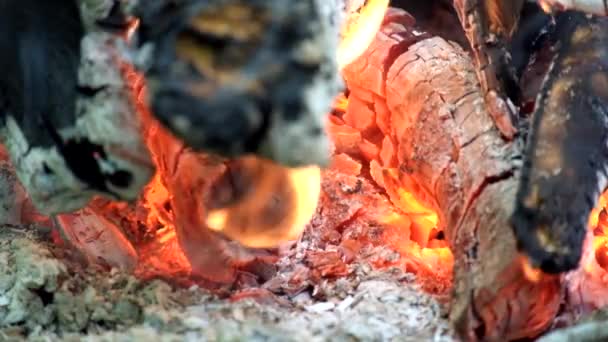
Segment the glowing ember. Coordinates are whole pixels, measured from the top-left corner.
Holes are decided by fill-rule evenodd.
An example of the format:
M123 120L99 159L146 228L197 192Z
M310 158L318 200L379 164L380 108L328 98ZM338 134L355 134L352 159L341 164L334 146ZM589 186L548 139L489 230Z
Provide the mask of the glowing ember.
M375 37L382 23L389 4L389 0L368 0L359 8L357 12L348 16L342 30L341 37L341 41L337 52L338 58L338 65L341 70L363 54Z
M569 300L572 307L577 308L576 311L586 312L595 309L607 306L608 304L608 190L600 196L597 206L592 212L589 218L589 230L586 238L579 269L566 275L566 279L569 292Z
M230 194L223 194L221 201L230 204L221 206L208 212L206 222L209 228L222 233L246 246L258 248L269 248L278 246L282 242L297 239L312 216L315 212L320 192L321 174L319 167L313 167L290 169L278 166L272 163L249 157L237 161L241 170L240 174L231 174L231 184L245 184L246 189L239 189L240 194L235 195L234 190L226 186L223 190L232 190Z

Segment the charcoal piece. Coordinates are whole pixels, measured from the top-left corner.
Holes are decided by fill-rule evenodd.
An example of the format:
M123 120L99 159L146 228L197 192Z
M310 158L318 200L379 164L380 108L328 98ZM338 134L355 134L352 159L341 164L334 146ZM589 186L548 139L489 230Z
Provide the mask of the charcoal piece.
M555 61L537 101L537 109L533 115L515 213L512 220L519 247L528 257L532 265L550 273L558 273L574 269L578 266L589 215L601 193L606 188L608 173L608 148L606 144L608 133L608 20L588 17L579 13L565 13L558 18L555 36L561 46Z
M512 68L515 74L515 78L519 81L528 65L533 54L538 52L541 48L545 39L549 34L553 20L551 16L545 13L537 4L528 2L523 6L520 22L509 44L509 52L511 56L511 62ZM518 90L517 94L511 94L511 96L517 97L515 100L517 104L521 101L520 94L521 90Z
M0 4L0 48L5 52L0 60L0 67L6 71L0 78L0 139L7 149L20 180L38 209L47 214L76 210L84 206L92 196L99 194L118 199L135 199L154 171L145 146L141 140L131 87L123 79L122 49L119 36L101 33L86 34L76 2L67 0L29 1L5 1Z
M324 121L340 85L335 56L338 34L337 25L332 24L333 13L325 0L307 0L294 2L279 0L248 0L178 1L156 0L143 2L135 12L141 23L138 37L141 48L152 48L152 57L146 71L150 86L149 101L154 115L188 145L196 149L230 157L246 154L256 154L290 166L306 164L326 164L329 157L328 139L324 133Z
M72 213L57 215L56 221L68 243L81 253L92 264L98 263L110 267L121 269L130 272L134 270L137 265L138 260L138 256L134 247L119 227L94 209L88 207Z

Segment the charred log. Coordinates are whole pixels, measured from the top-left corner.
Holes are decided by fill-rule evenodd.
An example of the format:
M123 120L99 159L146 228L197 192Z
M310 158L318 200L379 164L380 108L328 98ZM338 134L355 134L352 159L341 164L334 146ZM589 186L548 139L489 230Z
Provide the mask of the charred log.
M86 32L76 1L55 0L42 3L35 1L5 1L0 4L0 44L5 52L0 60L0 66L6 73L0 80L0 136L10 155L19 178L37 207L44 213L55 213L81 209L94 195L99 194L118 199L135 199L152 174L152 167L139 133L139 126L131 93L122 76L121 63L124 59L121 53L124 44L119 37L100 32Z
M479 81L484 93L484 97L488 110L501 133L508 140L512 139L517 132L516 125L517 114L507 97L508 88L514 89L515 82L513 72L510 68L510 62L507 48L508 42L517 26L524 0L507 1L491 0L458 0L454 3L474 55Z
M143 2L135 14L141 19L140 44L153 48L152 57L145 73L150 80L150 103L155 116L175 134L193 148L229 157L247 154L257 154L288 165L315 164L326 164L328 160L328 141L324 133L324 118L339 87L338 72L335 57L338 35L337 26L331 26L331 7L324 1L308 0L295 3L282 1L177 1L158 0Z
M559 273L576 268L580 259L589 216L606 184L608 174L606 140L608 136L608 125L606 118L608 111L608 20L597 18L590 19L583 14L565 13L558 20L555 34L559 41L559 51L537 103L537 109L533 116L530 134L528 141L513 223L519 246L528 256L532 265L550 273Z

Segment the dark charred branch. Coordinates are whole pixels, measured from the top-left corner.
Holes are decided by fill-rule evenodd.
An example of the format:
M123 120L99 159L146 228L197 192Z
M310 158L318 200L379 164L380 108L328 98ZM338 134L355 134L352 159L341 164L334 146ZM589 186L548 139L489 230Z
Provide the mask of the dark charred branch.
M118 199L135 199L152 174L152 167L139 133L138 122L130 89L123 77L121 49L124 44L119 37L105 33L87 31L86 14L81 17L81 11L86 5L73 0L31 1L0 1L0 48L3 52L0 65L4 73L0 78L0 139L7 148L19 178L40 211L48 214L75 210L84 206L92 196L99 194Z
M338 73L335 55L338 33L330 23L327 3L315 0L293 2L280 0L252 0L177 1L158 0L143 2L135 14L141 19L140 44L152 47L152 59L146 74L150 82L150 104L155 116L175 134L193 148L229 157L252 153L289 165L324 164L328 161L328 141L323 132L324 118L338 89Z
M565 13L558 18L555 36L559 40L558 54L537 102L537 109L533 116L530 134L528 141L513 223L519 246L528 256L532 265L550 273L559 273L577 268L580 259L589 215L601 193L605 188L608 175L608 148L606 144L608 133L608 21L602 18L592 18L576 13Z

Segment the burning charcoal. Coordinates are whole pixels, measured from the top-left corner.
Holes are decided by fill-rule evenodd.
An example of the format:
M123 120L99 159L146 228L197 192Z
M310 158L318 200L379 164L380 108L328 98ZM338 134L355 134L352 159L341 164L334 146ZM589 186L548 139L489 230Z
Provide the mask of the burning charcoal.
M150 62L145 68L150 87L150 104L155 116L190 147L228 157L252 153L287 165L324 164L328 162L328 140L324 133L324 120L339 86L335 49L339 33L331 25L322 0L287 1L279 0L221 0L207 1L197 0L181 1L156 0L144 1L135 12L140 19L139 43L153 50Z
M484 95L485 102L497 128L506 139L512 139L517 131L514 122L516 118L515 110L507 98L509 87L514 88L515 80L509 65L507 49L507 43L517 26L519 16L525 0L455 0L454 3L472 49L476 65L478 76Z
M320 186L320 170L316 167L289 169L252 157L228 161L214 156L196 152L187 148L154 120L147 112L144 116L146 140L158 166L162 184L171 195L170 200L172 217L169 224L175 227L179 243L191 266L194 275L216 283L231 283L235 281L238 269L249 266L262 251L254 251L244 247L275 247L281 243L298 237L315 210ZM238 242L230 242L228 238Z
M0 80L0 137L9 152L18 176L37 208L44 213L66 212L82 208L95 193L118 199L135 199L152 174L152 166L141 137L131 91L122 78L120 37L97 32L86 35L76 3L68 0L53 0L41 3L37 1L5 1L0 6L0 47L5 53L0 63L1 69L7 71ZM19 27L32 28L25 31Z
M605 141L608 130L606 119L608 112L608 33L608 20L596 18L590 19L579 13L565 13L558 18L555 34L560 45L557 58L538 99L525 154L525 160L513 223L519 247L528 257L531 265L551 274L575 269L579 263L589 215L607 184L608 165L604 158L608 157Z

